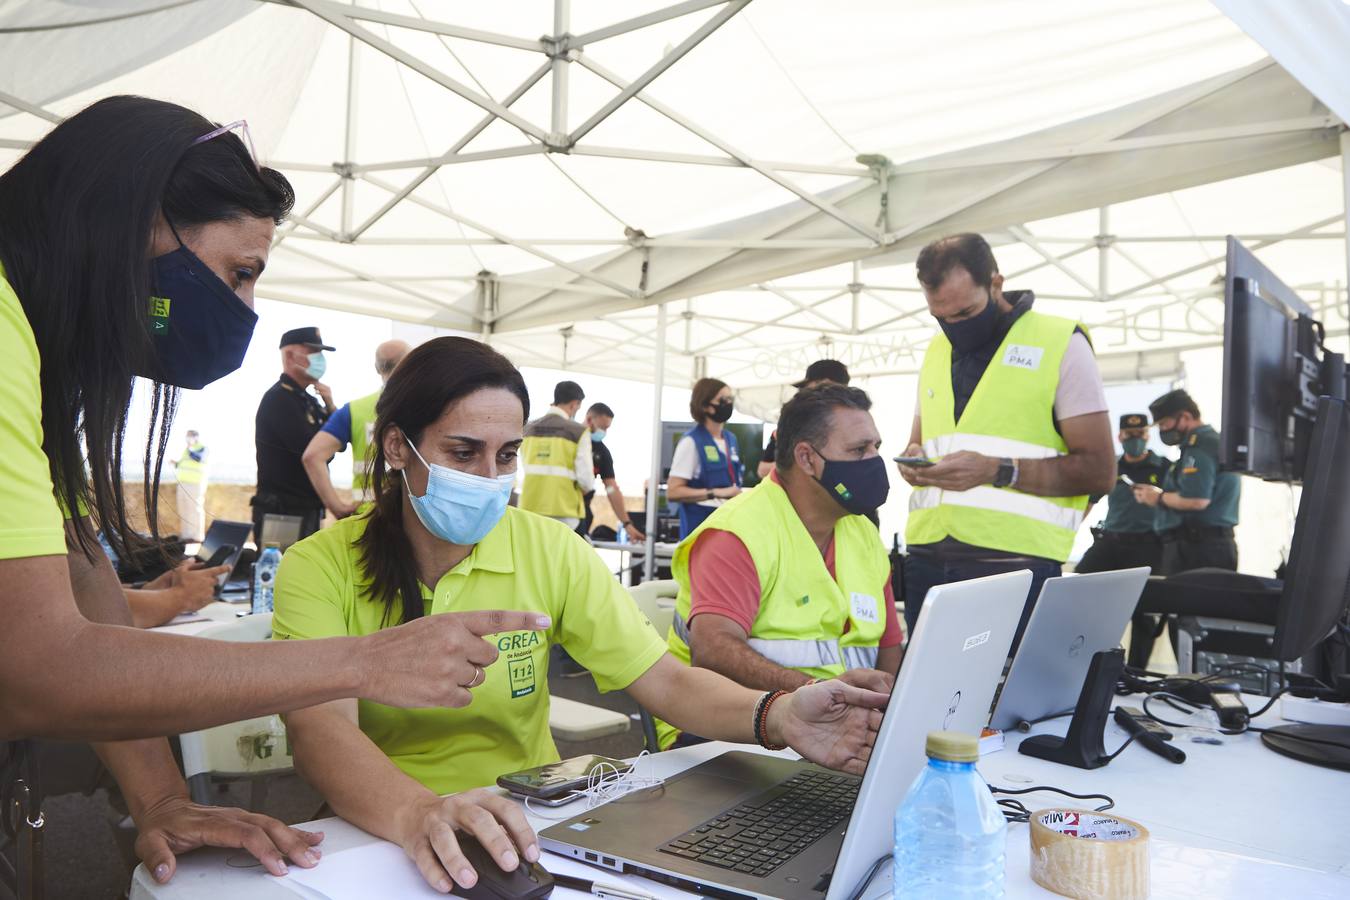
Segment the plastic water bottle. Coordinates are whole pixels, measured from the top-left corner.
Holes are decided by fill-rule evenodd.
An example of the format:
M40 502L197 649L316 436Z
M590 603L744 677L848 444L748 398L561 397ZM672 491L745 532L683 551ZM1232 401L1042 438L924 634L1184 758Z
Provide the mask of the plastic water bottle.
M1006 821L984 780L974 767L978 757L978 738L954 732L941 731L927 735L926 752L929 761L896 811L894 831L895 897L958 900L962 898L998 898L1003 896Z
M253 614L273 612L273 601L274 579L281 560L281 551L278 543L267 542L256 564L255 568L251 610Z

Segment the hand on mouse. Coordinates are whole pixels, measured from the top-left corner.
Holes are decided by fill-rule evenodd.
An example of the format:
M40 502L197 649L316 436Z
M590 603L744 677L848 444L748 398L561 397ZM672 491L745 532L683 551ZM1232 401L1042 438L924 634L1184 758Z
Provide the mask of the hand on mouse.
M503 871L514 871L520 864L520 854L528 862L537 862L540 856L537 840L519 805L504 797L485 789L475 789L443 798L430 795L406 811L399 827L399 843L418 868L427 883L442 893L449 893L454 884L467 888L476 884L479 876L462 851L454 832L459 829L474 835Z

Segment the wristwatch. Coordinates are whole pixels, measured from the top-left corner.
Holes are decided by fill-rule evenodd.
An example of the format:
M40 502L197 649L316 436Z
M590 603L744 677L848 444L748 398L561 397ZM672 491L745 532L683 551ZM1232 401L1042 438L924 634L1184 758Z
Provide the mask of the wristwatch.
M708 489L707 494L706 500L710 501L716 498L713 489Z
M1017 474L1017 465L1015 460L1008 458L1003 458L999 460L999 465L996 476L992 484L994 487L1003 488L1011 486L1015 483Z

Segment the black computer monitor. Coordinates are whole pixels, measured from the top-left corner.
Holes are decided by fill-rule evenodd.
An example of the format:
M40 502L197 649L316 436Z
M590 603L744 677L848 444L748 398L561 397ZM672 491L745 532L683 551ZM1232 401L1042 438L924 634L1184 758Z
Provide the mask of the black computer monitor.
M1297 365L1295 350L1298 315L1310 315L1311 310L1232 236L1228 236L1224 299L1225 303L1221 464L1229 470L1274 480L1295 481L1295 437L1297 433L1294 394Z
M1322 396L1318 403L1291 550L1278 609L1271 656L1286 663L1310 654L1339 625L1346 614L1350 585L1350 466L1350 408L1345 401ZM1295 725L1270 730L1263 737L1267 745L1280 752L1312 763L1350 769L1350 727Z
M1350 409L1345 401L1324 397L1319 400L1298 513L1277 618L1272 654L1275 659L1291 662L1305 656L1332 631L1345 613L1350 582Z

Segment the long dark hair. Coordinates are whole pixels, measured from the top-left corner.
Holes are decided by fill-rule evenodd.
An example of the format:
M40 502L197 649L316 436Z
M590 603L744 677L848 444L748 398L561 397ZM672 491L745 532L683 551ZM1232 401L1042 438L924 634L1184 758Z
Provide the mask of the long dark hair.
M441 417L449 407L478 390L503 387L522 402L522 425L529 419L529 394L522 376L511 362L489 346L467 338L439 337L418 346L399 364L385 386L376 407L377 417L374 431L372 473L374 502L365 531L357 540L363 573L369 581L371 598L385 605L384 622L388 625L401 601L401 622L406 623L425 615L416 564L403 524L404 489L399 473L388 468L384 447L385 434L400 427L407 441L419 444L427 427Z
M0 178L0 262L23 307L40 353L43 444L57 496L74 519L87 508L114 548L123 555L145 548L146 542L131 528L125 507L121 476L123 441L136 370L144 370L152 352L149 330L150 267L147 256L160 212L180 232L206 223L252 216L283 220L295 202L291 186L280 172L258 167L238 135L229 132L194 146L193 141L217 128L211 121L182 106L141 97L115 96L97 102L57 126ZM158 482L179 390L156 382L152 391L150 428L144 458L145 510L153 543L158 543ZM100 551L91 534L78 530L81 547L91 559Z

